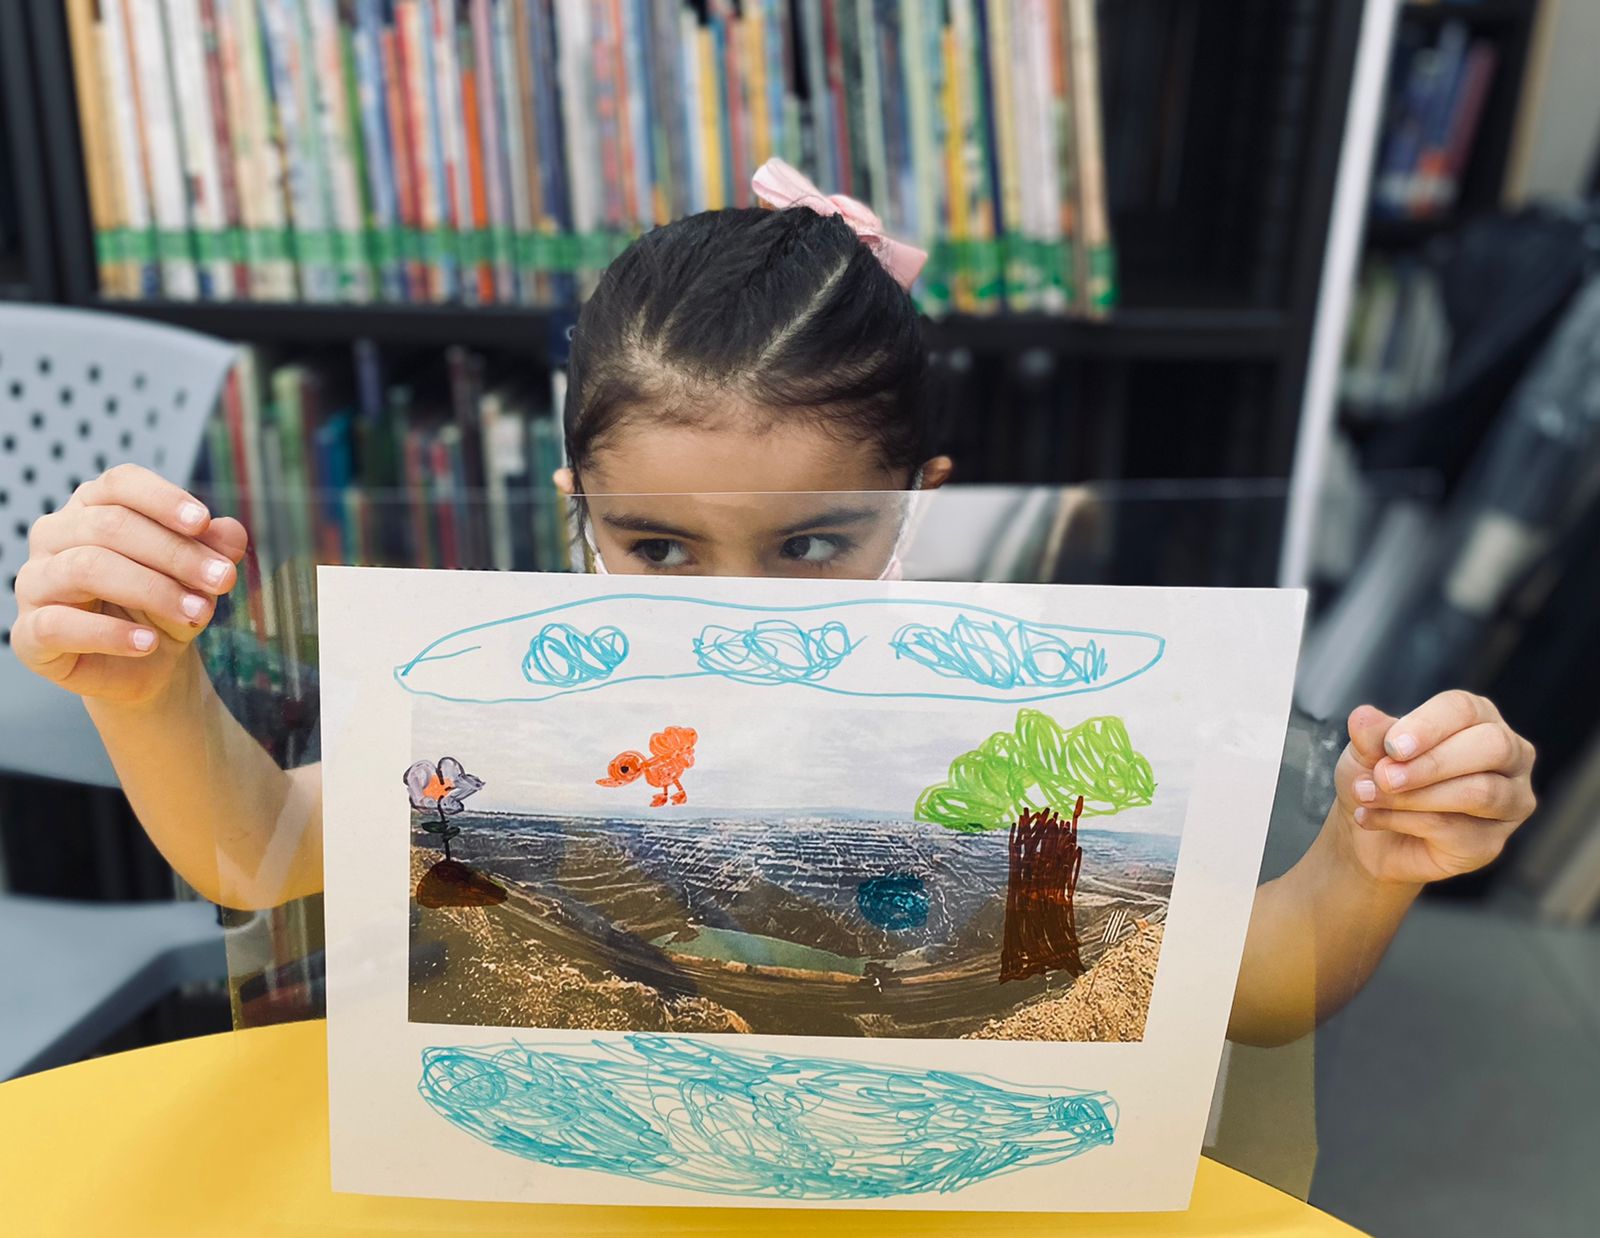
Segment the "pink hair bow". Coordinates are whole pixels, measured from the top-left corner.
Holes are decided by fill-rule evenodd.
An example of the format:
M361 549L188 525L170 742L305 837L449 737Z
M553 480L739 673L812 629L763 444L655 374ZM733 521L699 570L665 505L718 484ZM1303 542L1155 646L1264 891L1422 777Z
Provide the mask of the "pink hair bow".
M783 159L770 158L752 175L752 188L760 200L776 208L806 206L823 216L838 215L852 228L869 248L886 271L905 289L910 289L929 257L925 251L886 235L881 219L863 203L844 194L824 195L814 183Z

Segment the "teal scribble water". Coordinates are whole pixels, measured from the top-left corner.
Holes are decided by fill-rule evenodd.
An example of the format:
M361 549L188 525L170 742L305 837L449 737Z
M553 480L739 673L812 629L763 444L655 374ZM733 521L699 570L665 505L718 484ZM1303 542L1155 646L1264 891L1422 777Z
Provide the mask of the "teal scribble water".
M925 926L929 915L929 897L922 879L912 874L898 873L868 878L859 884L856 895L857 907L866 921L892 932L901 932Z
M499 1045L424 1049L419 1093L440 1116L492 1147L542 1164L620 1175L651 1183L721 1195L829 1200L868 1199L954 1191L1018 1169L1064 1161L1113 1142L1118 1110L1108 1093L1084 1091L1029 1092L979 1076L724 1048L691 1038L634 1035L585 1045Z

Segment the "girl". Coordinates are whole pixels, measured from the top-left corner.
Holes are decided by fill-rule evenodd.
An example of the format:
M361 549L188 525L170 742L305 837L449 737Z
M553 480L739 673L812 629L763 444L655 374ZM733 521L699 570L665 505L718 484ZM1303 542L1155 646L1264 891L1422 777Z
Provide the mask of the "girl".
M570 467L557 484L586 503L596 571L866 577L893 574L894 527L853 503L819 503L820 492L892 492L941 486L953 466L932 450L927 358L909 286L922 255L885 237L872 213L847 198L827 198L776 161L757 174L757 193L780 210L723 210L690 217L644 235L611 265L581 313L573 340L565 422ZM321 889L320 768L281 770L226 711L191 644L232 584L247 541L243 528L152 473L122 465L81 486L64 508L37 521L16 589L20 612L11 640L22 663L83 697L142 824L176 870L211 899L237 907L268 906ZM1532 809L1530 745L1510 730L1488 700L1450 691L1397 719L1368 706L1353 711L1335 776L1336 798L1314 843L1290 872L1258 889L1229 1028L1231 1039L1274 1044L1296 1038L1343 1005L1364 983L1422 885L1488 864ZM783 495L765 522L687 497L733 490Z

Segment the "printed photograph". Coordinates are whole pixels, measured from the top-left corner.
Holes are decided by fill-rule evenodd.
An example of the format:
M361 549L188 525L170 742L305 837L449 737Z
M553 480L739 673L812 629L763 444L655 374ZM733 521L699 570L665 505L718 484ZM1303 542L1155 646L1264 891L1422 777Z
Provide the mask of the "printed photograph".
M413 717L413 764L395 772L395 794L409 805L411 913L409 1015L413 1022L526 1028L1062 1041L1137 1041L1143 1038L1179 850L1190 757L1168 731L1157 750L1143 747L1138 728L1091 697L1017 705L830 706L808 693L803 711L776 712L764 691L755 708L728 701L673 707L669 693L600 705L591 698L490 710L473 703L419 699Z

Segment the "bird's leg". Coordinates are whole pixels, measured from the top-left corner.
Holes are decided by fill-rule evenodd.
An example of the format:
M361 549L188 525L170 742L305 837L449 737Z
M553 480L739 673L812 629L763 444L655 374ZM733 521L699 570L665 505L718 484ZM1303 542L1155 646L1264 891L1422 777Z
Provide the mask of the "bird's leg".
M687 799L687 795L682 786L680 779L674 778L672 784L676 789L676 793L671 796L671 802L676 805L680 805L686 803Z
M668 793L665 787L662 787L658 795L653 798L651 802L651 807L660 807L666 805L668 801Z

